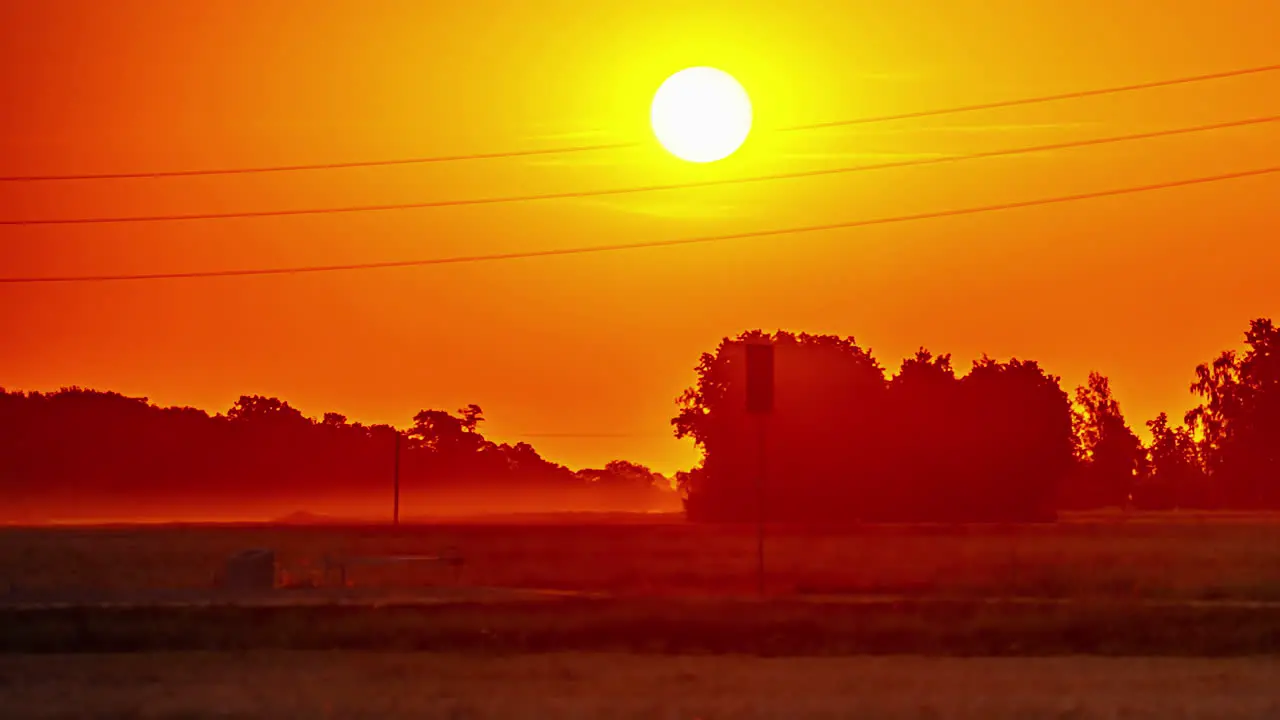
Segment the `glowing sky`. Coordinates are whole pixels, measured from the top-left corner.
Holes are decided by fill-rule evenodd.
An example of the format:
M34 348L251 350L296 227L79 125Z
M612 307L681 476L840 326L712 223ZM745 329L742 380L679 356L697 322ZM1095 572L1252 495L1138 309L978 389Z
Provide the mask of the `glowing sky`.
M23 218L240 210L397 202L636 185L801 170L1129 133L1280 113L1280 73L1108 97L853 128L781 133L788 125L1117 85L1277 62L1280 4L1274 2L941 0L918 3L723 2L568 3L368 1L163 3L146 0L22 0L0 4L0 174L116 171L341 161L640 140L643 148L594 154L276 175L0 185L0 217ZM495 440L530 439L548 458L578 466L626 457L668 472L694 463L692 446L672 440L667 422L699 356L725 335L756 327L854 335L891 368L919 345L954 354L961 368L981 354L1035 358L1073 387L1094 368L1107 374L1135 426L1162 409L1181 416L1194 364L1238 343L1249 318L1280 312L1272 275L1280 263L1280 179L1273 177L1004 213L809 235L598 255L344 274L85 285L0 286L0 385L16 390L77 384L222 411L241 393L276 394L312 415L335 409L361 421L406 424L417 409L483 405ZM1274 125L953 165L594 199L382 213L172 223L0 228L1 275L137 272L391 260L703 235L927 211L1220 173L1280 163L1280 131ZM750 92L755 114L752 137L738 154L711 166L679 162L652 144L648 111L654 89L675 70L708 64L731 72Z

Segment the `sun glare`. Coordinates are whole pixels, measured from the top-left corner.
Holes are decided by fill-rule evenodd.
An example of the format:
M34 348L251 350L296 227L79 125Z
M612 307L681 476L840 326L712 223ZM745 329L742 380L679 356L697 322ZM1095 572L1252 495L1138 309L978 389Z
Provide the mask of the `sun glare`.
M744 143L751 129L752 111L750 99L741 84L728 73L709 67L692 67L675 73L660 86L654 97L651 109L651 120L654 133L663 147L677 157L690 162L705 163L717 161L729 156Z

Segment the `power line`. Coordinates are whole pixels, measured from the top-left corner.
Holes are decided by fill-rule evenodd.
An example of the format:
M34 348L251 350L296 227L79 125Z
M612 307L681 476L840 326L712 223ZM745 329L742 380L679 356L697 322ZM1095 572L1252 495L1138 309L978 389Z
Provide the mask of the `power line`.
M581 153L636 147L642 143L630 142L556 147L556 148L518 150L377 160L214 169L154 171L84 174L10 176L0 176L0 182L23 182L142 179L294 172L439 163Z
M138 179L271 173L394 166L579 153L631 148L643 144L637 142L568 146L553 148L361 161L227 168L48 175L22 175L0 176L0 182L24 182ZM785 127L781 131L793 131L876 123L918 118L931 117L1105 95L1217 80L1280 70L1280 64L1267 65L1111 87L1091 89L1043 96L1026 97L986 103L823 122Z
M549 438L562 439L610 439L656 437L670 437L670 433L635 433L617 432L611 433L607 432L593 433L550 432L542 433L525 433L517 434L513 437L528 439L545 439Z
M1079 201L1219 182L1280 172L1280 165L1223 174L1061 196L922 213L804 226L688 238L572 247L568 248L395 261L250 269L130 274L31 277L0 277L0 284L129 281L277 275L398 268L576 255L640 249L668 247L837 230L977 214Z
M847 166L734 178L592 190L401 203L319 208L134 216L20 220L0 220L0 226L68 225L214 220L392 211L586 198L805 178L848 173L943 164L1125 142L1269 123L1280 120L1278 115L1257 118L1107 137L1087 139L939 157L918 158L874 164Z
M842 120L837 120L791 126L780 129L784 131L809 130L939 116L1010 107L1045 103L1143 90L1265 73L1280 70L1280 64L1267 65L1198 75L1104 88L1075 91L1056 94L975 104L963 106Z

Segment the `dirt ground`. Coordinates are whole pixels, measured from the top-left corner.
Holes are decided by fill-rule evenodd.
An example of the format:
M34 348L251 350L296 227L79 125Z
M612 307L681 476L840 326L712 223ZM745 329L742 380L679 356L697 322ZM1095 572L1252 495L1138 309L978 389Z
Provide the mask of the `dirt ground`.
M1280 659L1022 658L1018 659L905 657L810 659L727 656L647 656L584 654L497 656L336 652L312 653L251 652L111 655L0 655L0 705L6 718L388 718L894 718L1000 720L1007 718L1280 718Z

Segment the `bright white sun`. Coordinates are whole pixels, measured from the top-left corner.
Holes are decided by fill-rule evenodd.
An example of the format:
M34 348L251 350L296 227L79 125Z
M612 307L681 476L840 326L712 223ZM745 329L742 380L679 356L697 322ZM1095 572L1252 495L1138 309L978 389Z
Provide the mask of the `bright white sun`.
M659 87L652 102L651 119L653 130L661 145L674 155L686 161L704 163L717 161L729 156L744 143L751 129L752 111L750 99L741 84L728 73L709 67L692 67L675 73Z

